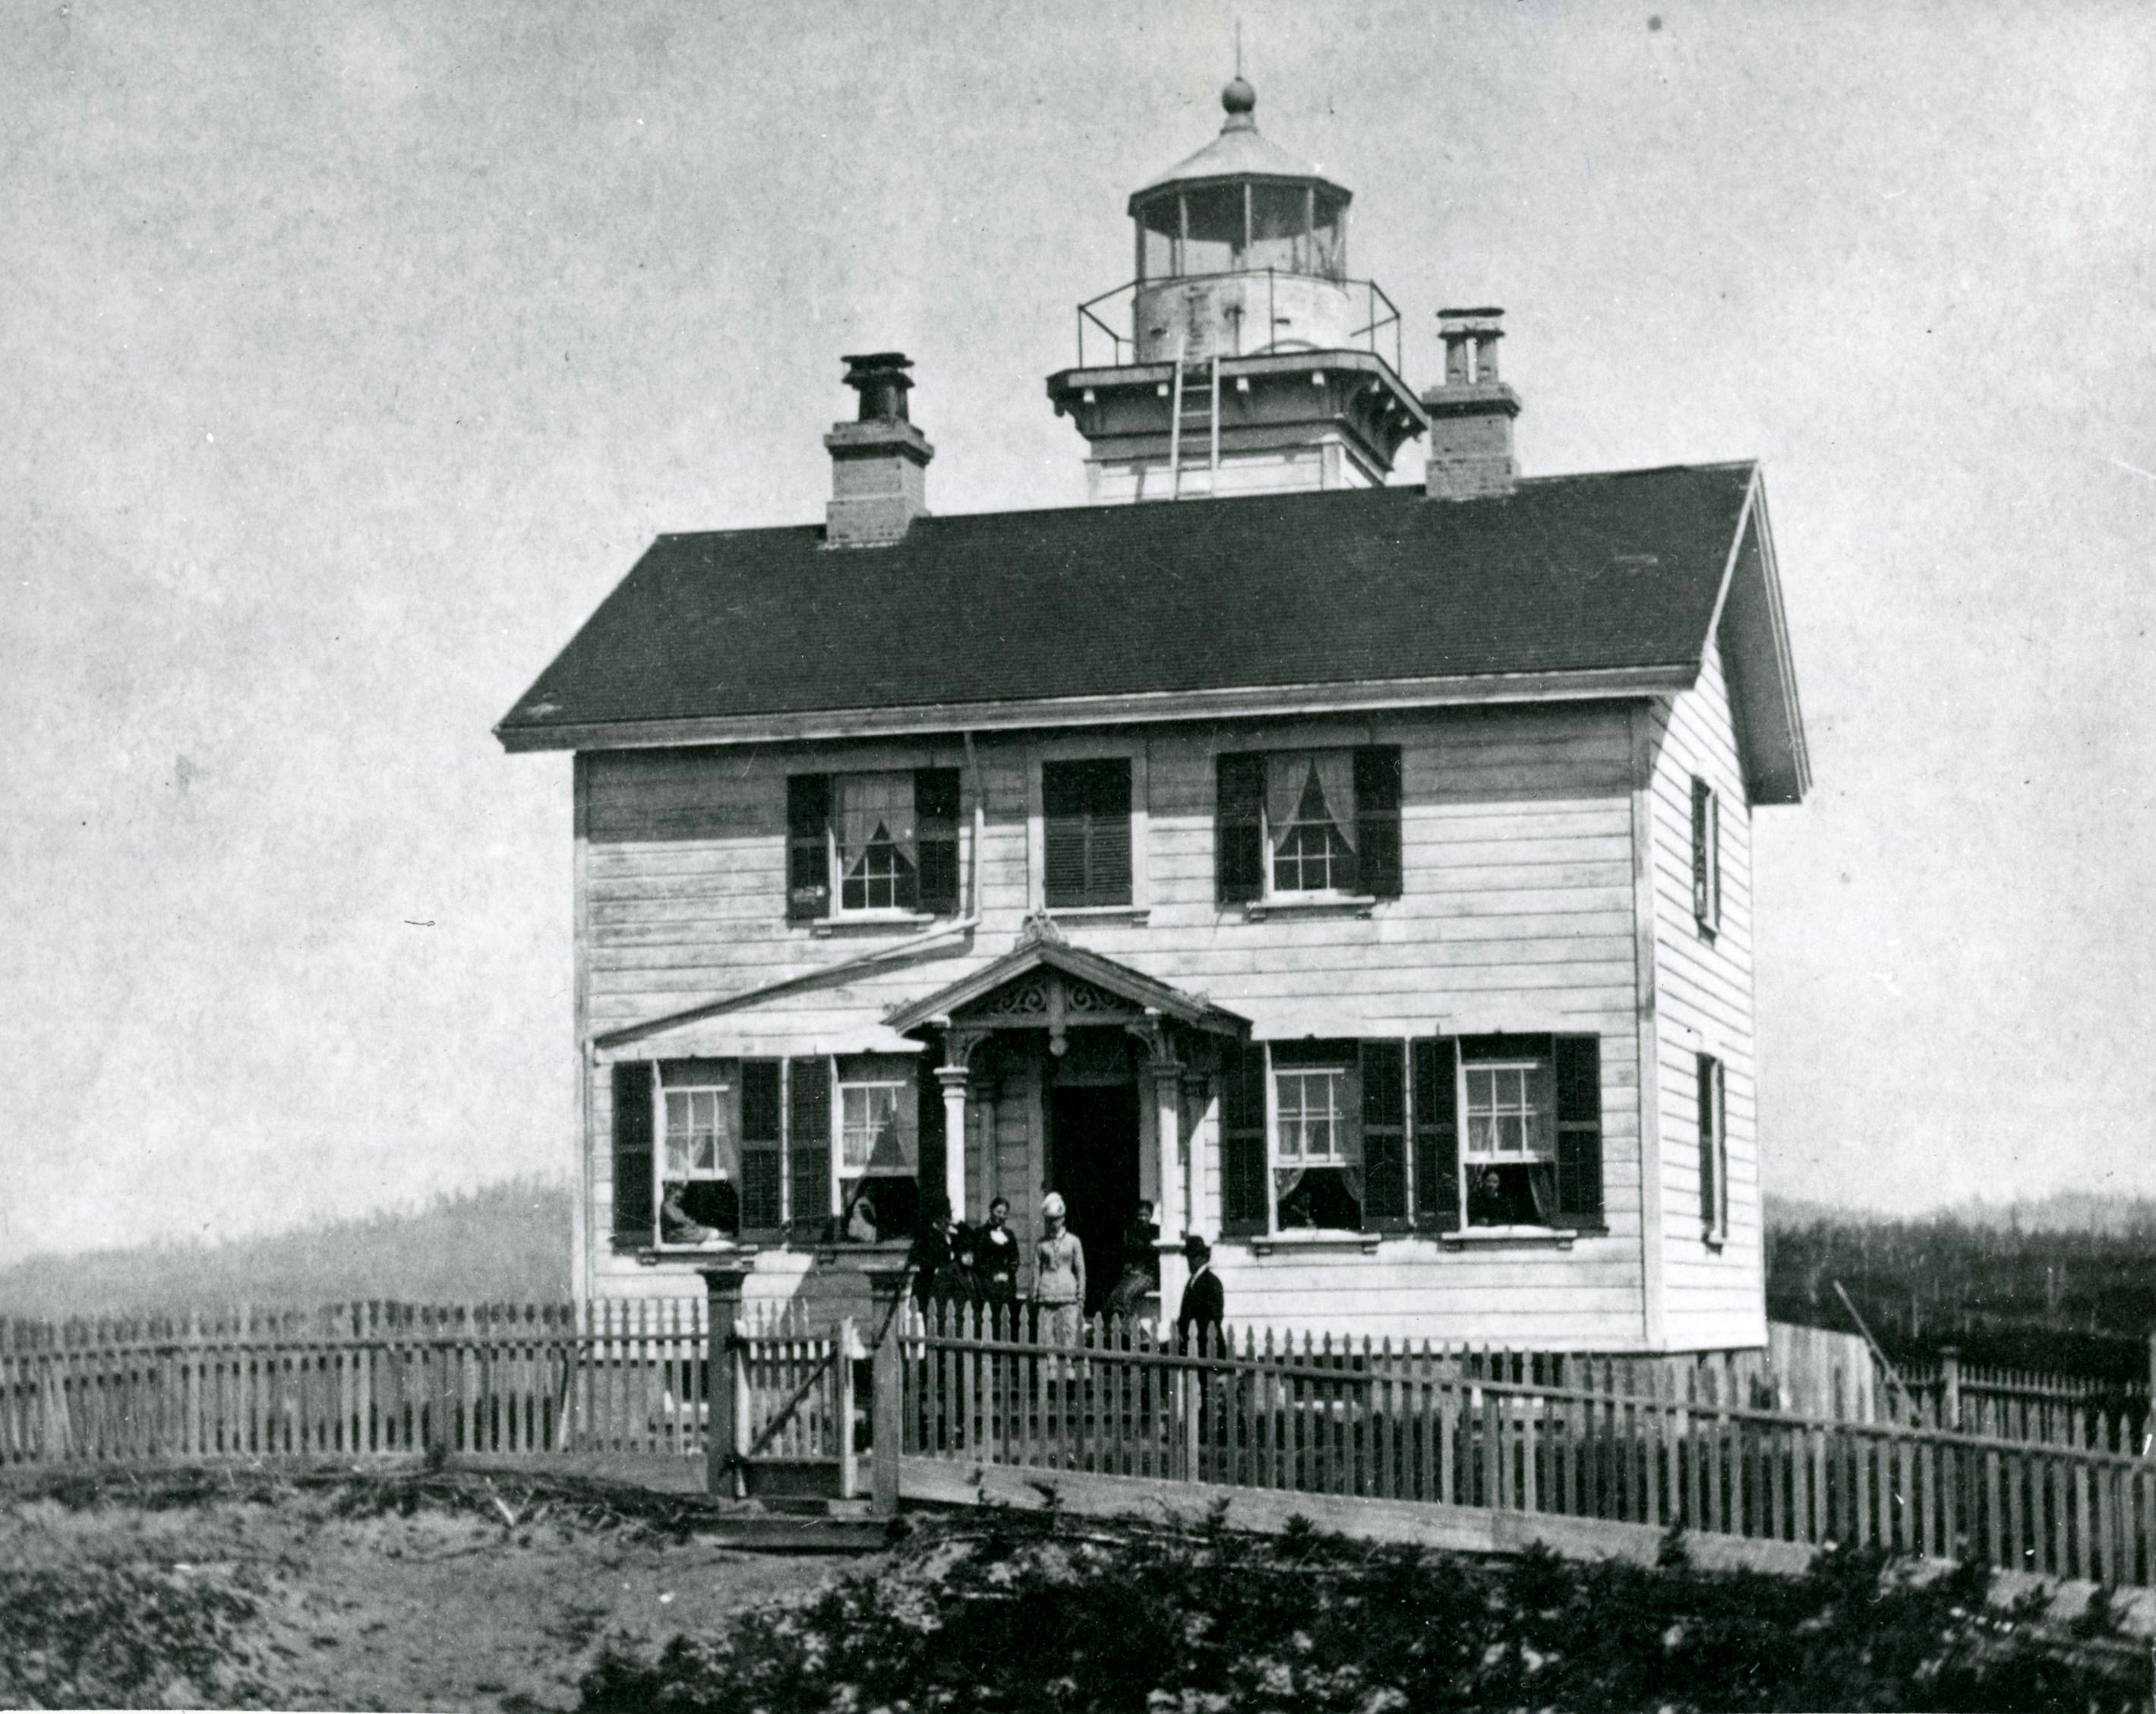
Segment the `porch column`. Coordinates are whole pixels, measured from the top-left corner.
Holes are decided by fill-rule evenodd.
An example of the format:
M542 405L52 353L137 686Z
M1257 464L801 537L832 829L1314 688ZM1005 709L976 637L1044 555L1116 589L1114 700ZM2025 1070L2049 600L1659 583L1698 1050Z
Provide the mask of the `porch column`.
M1178 1310L1188 1270L1181 1247L1183 1235L1189 1225L1189 1204L1186 1196L1181 1156L1181 1096L1183 1069L1163 1030L1154 1038L1152 1055L1147 1065L1155 1113L1158 1167L1158 1198L1155 1213L1161 1235L1157 1246L1163 1321L1172 1321Z
M937 1068L936 1075L941 1085L945 1111L945 1191L952 1220L968 1219L966 1160L968 1141L967 1131L967 1095L970 1070L964 1064L947 1064Z

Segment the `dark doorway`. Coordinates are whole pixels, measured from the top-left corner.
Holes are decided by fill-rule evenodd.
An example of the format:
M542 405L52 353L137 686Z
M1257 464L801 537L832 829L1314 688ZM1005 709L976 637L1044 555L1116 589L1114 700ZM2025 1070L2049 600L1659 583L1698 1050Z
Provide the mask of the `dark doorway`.
M1052 1188L1065 1199L1068 1226L1083 1244L1086 1266L1086 1312L1096 1312L1121 1272L1122 1237L1139 1201L1139 1093L1134 1085L1058 1087L1052 1091Z

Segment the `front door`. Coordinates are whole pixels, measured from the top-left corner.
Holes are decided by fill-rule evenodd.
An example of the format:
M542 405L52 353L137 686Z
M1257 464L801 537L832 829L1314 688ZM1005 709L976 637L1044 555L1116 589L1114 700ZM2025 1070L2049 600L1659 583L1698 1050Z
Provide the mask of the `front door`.
M1058 1087L1053 1092L1051 1187L1065 1199L1068 1227L1084 1245L1086 1270L1086 1311L1096 1312L1121 1273L1122 1239L1139 1201L1139 1093L1134 1085Z

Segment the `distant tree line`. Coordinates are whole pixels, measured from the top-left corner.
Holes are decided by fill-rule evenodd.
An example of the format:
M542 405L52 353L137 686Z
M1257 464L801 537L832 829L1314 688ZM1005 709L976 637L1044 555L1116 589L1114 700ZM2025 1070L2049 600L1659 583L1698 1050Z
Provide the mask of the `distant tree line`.
M1899 1222L1805 1211L1805 1219L1770 1219L1766 1235L1767 1296L1770 1318L1816 1326L1850 1328L1850 1317L1834 1287L1838 1281L1888 1354L1898 1361L1931 1361L1943 1346L1957 1346L1966 1362L2137 1380L2148 1375L2147 1336L2156 1325L2156 1207L2128 1204L2134 1218L2110 1218L2079 1228L1952 1215Z

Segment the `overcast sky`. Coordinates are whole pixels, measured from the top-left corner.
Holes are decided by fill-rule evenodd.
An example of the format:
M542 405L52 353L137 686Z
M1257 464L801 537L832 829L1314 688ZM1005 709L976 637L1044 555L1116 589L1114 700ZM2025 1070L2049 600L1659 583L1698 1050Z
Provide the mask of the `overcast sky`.
M1756 457L1764 460L1818 785L1808 803L1758 816L1758 1003L1768 1191L1901 1208L2077 1187L2156 1193L2151 963L2156 407L2150 316L2156 99L2148 13L2136 6L1344 4L875 5L7 3L0 60L0 1254L230 1233L403 1201L522 1171L567 1176L572 1144L568 762L502 755L489 730L656 532L819 519L844 351L910 352L939 511L1078 502L1082 442L1047 406L1042 377L1071 361L1072 305L1128 275L1127 192L1214 134L1239 15L1262 131L1355 189L1352 260L1404 307L1409 382L1434 381L1440 303L1502 303L1529 474Z

